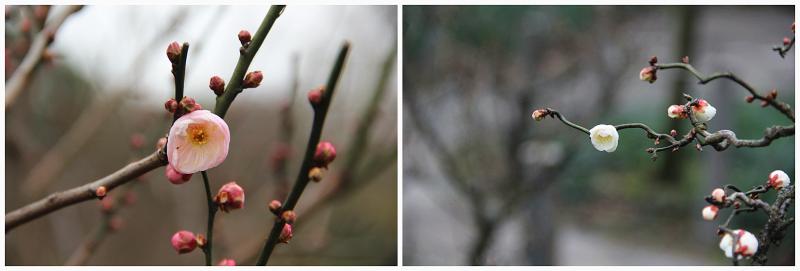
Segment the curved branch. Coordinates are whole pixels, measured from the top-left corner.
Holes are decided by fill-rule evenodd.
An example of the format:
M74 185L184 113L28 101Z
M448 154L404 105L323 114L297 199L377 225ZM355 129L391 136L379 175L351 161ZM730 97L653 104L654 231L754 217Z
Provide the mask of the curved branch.
M350 47L349 42L345 42L341 47L338 56L328 79L322 99L318 105L314 107L314 114L312 128L309 137L304 158L299 171L294 185L288 197L282 205L281 212L293 210L309 181L308 173L311 168L316 147L319 142L327 113L335 91L337 83L341 75ZM279 237L286 222L282 218L278 218L274 223L257 262L257 265L266 265L275 246L277 245Z
M68 17L82 8L82 6L69 6L63 13L52 18L42 31L40 31L34 39L29 50L18 67L7 81L5 85L6 91L5 99L6 103L5 107L7 111L13 104L19 96L27 83L30 75L40 62L47 47L52 41L55 34L63 23Z
M126 183L147 172L167 164L166 156L162 151L158 151L138 161L132 163L107 176L90 183L86 184L64 191L54 193L40 200L22 207L6 214L5 221L6 229L6 233L20 225L65 207L85 201L97 198L95 194L96 189L101 186L105 186L108 192L112 190L116 187Z
M780 46L776 46L772 48L772 50L778 52L781 58L785 58L785 55L789 52L787 51L791 50L795 42L795 37L792 37L789 43L785 45Z
M699 80L699 84L705 84L717 79L724 78L728 79L738 84L747 90L751 94L754 99L759 100L773 107L785 115L794 123L794 114L790 106L783 102L777 101L775 97L770 94L765 96L758 94L755 88L731 72L717 73L707 76L704 75L695 69L692 65L684 63L668 63L666 64L656 64L653 66L660 70L677 69L682 69L689 72Z

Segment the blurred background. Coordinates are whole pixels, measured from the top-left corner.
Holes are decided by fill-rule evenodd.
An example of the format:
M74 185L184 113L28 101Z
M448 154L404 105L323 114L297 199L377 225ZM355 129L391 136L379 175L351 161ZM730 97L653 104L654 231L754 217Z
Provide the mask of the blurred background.
M232 179L246 190L246 208L216 215L214 264L225 257L246 265L254 263L275 217L266 209L269 200L285 198L300 164L311 125L312 111L305 96L308 90L325 84L341 44L347 39L353 45L321 137L334 143L339 154L321 183L308 185L297 208L298 220L291 245L278 245L270 260L272 265L395 265L397 261L397 186L396 182L397 132L396 46L397 13L396 6L305 6L288 6L270 32L249 69L264 71L262 85L239 95L226 116L232 134L231 149L225 163L209 171L213 192ZM171 119L162 104L174 95L174 83L165 49L171 41L190 42L185 92L207 108L213 108L215 95L208 89L209 78L216 74L228 81L240 54L237 33L244 28L254 34L269 6L87 6L66 18L15 104L5 110L5 201L6 213L55 192L95 180L153 152L157 139L167 133ZM165 179L163 166L111 192L105 201L82 203L56 212L22 226L6 234L5 257L7 265L202 265L204 255L199 251L179 256L170 245L170 237L179 230L205 233L207 209L200 175L183 185L172 185ZM7 81L21 62L42 24L65 12L67 7L5 6L5 73ZM102 209L112 207L112 214L104 214Z
M702 221L703 198L714 188L729 183L746 189L765 182L770 171L781 169L794 176L794 138L779 139L766 148L729 149L721 153L707 147L700 153L690 145L675 153L663 152L655 162L644 150L654 144L639 131L621 130L619 148L613 153L595 151L586 135L550 118L535 123L530 112L540 107L552 107L582 126L643 122L663 133L673 129L684 135L691 128L687 121L674 121L666 117L666 107L681 102L681 92L706 99L718 109L710 130L731 129L741 138L761 137L766 126L792 124L776 110L743 102L748 93L736 84L721 79L702 86L684 70L660 71L654 85L639 80L638 73L655 54L661 63L677 62L688 54L691 63L703 73L732 71L763 92L777 88L780 100L794 105L794 51L784 59L770 49L792 34L794 7L616 6L464 6L407 6L403 7L404 164L403 263L409 265L730 265L718 246L717 228L730 210L721 211L717 221ZM781 246L770 248L768 264L794 265L794 226ZM744 228L756 234L765 223L766 215L755 213L737 216L730 226ZM774 191L765 200L773 201Z

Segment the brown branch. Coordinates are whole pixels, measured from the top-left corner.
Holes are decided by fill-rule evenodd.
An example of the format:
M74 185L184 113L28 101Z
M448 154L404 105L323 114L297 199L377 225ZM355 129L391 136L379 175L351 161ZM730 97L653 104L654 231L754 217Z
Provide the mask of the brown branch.
M6 224L6 233L20 225L65 207L85 201L97 198L95 194L96 189L101 186L105 186L108 193L116 187L126 183L147 172L167 164L166 156L162 151L158 151L138 161L132 163L107 176L101 178L93 182L86 184L64 191L54 193L40 200L22 207L6 214L5 220Z
M684 63L668 63L666 64L656 64L652 66L659 70L678 69L682 69L688 71L699 80L699 84L705 84L714 80L722 78L728 79L738 84L747 90L752 95L753 99L762 101L773 107L782 113L794 123L794 114L790 106L783 102L778 101L772 94L760 95L754 87L731 72L717 73L707 76L704 75L695 69L692 65Z
M83 6L69 6L62 13L55 16L49 21L42 31L40 31L34 39L30 48L20 64L5 84L6 92L5 101L6 99L6 111L13 105L25 87L33 70L38 66L47 47L53 40L55 34L66 19L72 14L80 10Z

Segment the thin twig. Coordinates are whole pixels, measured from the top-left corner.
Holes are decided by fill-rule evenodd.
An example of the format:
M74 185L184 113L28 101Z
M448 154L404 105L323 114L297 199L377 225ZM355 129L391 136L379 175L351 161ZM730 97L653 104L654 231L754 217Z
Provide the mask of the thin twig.
M303 161L292 190L282 206L281 212L291 210L293 210L309 181L308 177L308 173L311 168L316 147L319 142L327 113L338 81L341 75L349 50L350 46L349 42L345 42L341 47L337 58L329 77L319 105L314 107L314 118ZM265 243L256 265L266 265L286 222L282 219L276 219L268 238Z
M785 56L789 50L791 50L795 42L795 37L793 36L788 44L780 46L776 46L772 48L772 50L778 52L781 58L785 58Z
M64 12L52 18L41 32L40 31L34 39L30 48L20 64L9 79L5 83L6 93L5 97L6 103L5 107L7 111L15 102L25 87L32 72L38 66L47 47L52 41L55 34L63 23L68 17L82 8L82 6L68 6Z
M126 183L147 172L167 164L166 155L160 150L138 161L131 163L111 174L101 178L93 182L86 184L67 190L51 194L45 198L22 207L6 214L5 220L6 228L6 233L20 225L65 207L88 200L98 198L95 194L96 189L101 186L105 186L107 191L110 192L116 187Z
M210 186L208 177L206 171L202 171L201 173L205 190L208 209L207 227L206 236L206 242L202 249L205 255L205 263L208 267L212 265L213 239L214 219L217 212L218 208L213 198Z

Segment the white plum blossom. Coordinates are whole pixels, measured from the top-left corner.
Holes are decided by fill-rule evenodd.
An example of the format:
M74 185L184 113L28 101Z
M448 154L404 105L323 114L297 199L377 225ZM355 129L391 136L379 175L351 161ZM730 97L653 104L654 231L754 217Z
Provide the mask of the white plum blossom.
M780 189L787 186L791 184L791 181L789 176L784 171L780 170L776 170L772 172L769 175L768 185L776 189Z
M711 221L715 219L718 213L719 209L717 206L711 205L709 205L702 209L702 215L704 220Z
M736 252L739 260L745 257L753 256L757 252L759 243L758 239L751 233L747 231L740 229L732 231L737 235L739 239L736 246ZM733 238L730 234L726 233L721 240L719 245L720 249L724 251L726 257L733 258Z
M593 145L598 151L614 152L618 146L619 135L615 127L610 125L600 124L590 129L590 138Z
M720 188L717 188L713 190L711 194L712 197L715 202L721 203L725 201L726 195L724 190Z
M711 120L715 116L716 112L716 108L710 105L707 101L702 99L698 99L696 103L691 106L692 112L696 119L700 122L707 122Z
M667 113L668 117L675 119L683 119L687 117L687 115L685 111L685 107L682 105L672 105L668 107Z

